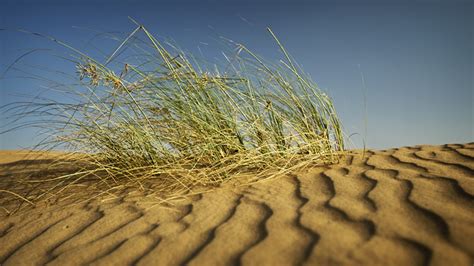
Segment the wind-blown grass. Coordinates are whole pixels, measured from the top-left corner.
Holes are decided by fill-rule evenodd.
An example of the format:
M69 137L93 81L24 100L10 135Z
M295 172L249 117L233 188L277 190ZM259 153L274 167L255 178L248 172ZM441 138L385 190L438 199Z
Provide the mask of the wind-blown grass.
M84 177L95 177L100 183L110 187L124 184L146 190L151 185L159 193L190 193L197 186L216 185L240 176L251 176L258 180L290 172L312 164L327 164L336 162L344 148L343 133L332 100L311 81L292 60L272 31L268 29L284 57L277 65L269 64L242 44L235 44L235 56L226 56L227 64L225 69L217 67L211 72L201 70L192 56L168 45L162 44L141 25L137 24L137 28L124 40L105 62L100 62L56 40L51 39L69 48L76 54L77 77L82 86L81 90L72 89L63 91L74 100L67 103L59 102L52 99L16 105L8 110L24 118L38 118L26 124L46 128L49 135L41 145L48 147L65 147L84 158L82 171L53 179L64 184L76 183ZM143 32L151 46L139 62L123 63L119 75L110 66L128 42L137 34Z

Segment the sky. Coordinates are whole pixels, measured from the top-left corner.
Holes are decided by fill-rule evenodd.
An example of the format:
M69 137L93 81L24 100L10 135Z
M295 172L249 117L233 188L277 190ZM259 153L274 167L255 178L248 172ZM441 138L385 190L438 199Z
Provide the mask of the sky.
M0 36L0 106L23 99L18 94L34 95L43 89L38 81L24 78L20 73L10 70L5 73L9 66L27 52L36 49L37 51L21 58L17 65L27 69L41 66L74 74L74 66L53 57L64 52L60 46L49 40L18 31L22 29L49 35L88 53L100 55L100 51L112 52L113 46L101 41L98 33L128 34L136 26L127 18L132 16L160 38L170 38L184 49L211 57L218 56L219 46L217 42L220 36L241 42L270 61L277 61L282 57L265 27L270 27L296 61L317 84L332 97L348 138L349 148L360 148L364 145L369 148L380 149L421 144L461 143L474 141L474 51L474 2L461 0L389 1L229 1L107 1L0 0ZM34 132L30 129L22 129L0 135L0 149L17 149L27 147L35 143ZM0 112L0 127L6 123L8 116ZM43 74L54 79L54 71Z

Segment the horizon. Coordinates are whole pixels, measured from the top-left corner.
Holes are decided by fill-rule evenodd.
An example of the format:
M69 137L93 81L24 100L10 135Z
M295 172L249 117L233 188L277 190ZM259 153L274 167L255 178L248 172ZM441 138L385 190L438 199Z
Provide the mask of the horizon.
M389 3L377 4L368 2L362 5L296 2L259 3L237 2L232 6L210 2L190 3L158 3L125 1L109 6L101 6L88 1L63 3L55 1L25 1L13 3L8 0L0 13L0 29L7 29L0 32L0 76L22 55L34 49L46 49L21 58L15 67L43 66L73 74L76 70L69 65L53 60L55 53L65 53L56 43L28 34L17 32L18 28L53 36L81 50L103 58L115 48L112 42L96 40L96 35L113 32L125 37L136 27L127 17L133 17L145 25L152 33L161 38L171 38L184 49L207 58L218 57L221 47L218 42L220 36L244 43L268 60L275 62L281 58L277 47L264 28L270 27L303 70L333 99L347 136L352 136L348 148L362 148L365 142L367 148L378 149L423 144L438 144L470 142L474 140L474 95L473 90L474 4L465 1L407 4ZM0 106L19 100L14 94L38 94L42 89L37 81L17 77L19 72L10 70L0 82ZM16 149L34 144L31 129L24 129L0 135L0 149ZM2 113L0 120L2 126L7 120ZM101 43L104 47L96 47L91 40ZM52 72L46 78L57 78Z

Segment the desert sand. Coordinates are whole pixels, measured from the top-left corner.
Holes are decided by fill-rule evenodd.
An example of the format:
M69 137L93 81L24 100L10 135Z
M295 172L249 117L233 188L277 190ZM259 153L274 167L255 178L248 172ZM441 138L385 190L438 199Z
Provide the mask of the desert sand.
M474 265L474 143L437 146L418 146L376 151L352 151L337 165L313 168L246 186L225 185L212 191L173 202L174 206L157 204L138 192L125 192L118 198L99 198L86 201L80 200L80 193L72 193L65 199L47 202L33 207L26 203L12 215L7 214L13 207L5 192L0 195L0 229L0 265L77 265L81 264L102 265L176 265L180 264L199 265L409 265ZM12 151L0 152L0 189L12 189L14 179L28 169L41 168L47 161L41 157L25 160L24 153ZM25 194L35 191L31 186L19 187L15 191ZM87 192L87 188L77 186L78 191Z

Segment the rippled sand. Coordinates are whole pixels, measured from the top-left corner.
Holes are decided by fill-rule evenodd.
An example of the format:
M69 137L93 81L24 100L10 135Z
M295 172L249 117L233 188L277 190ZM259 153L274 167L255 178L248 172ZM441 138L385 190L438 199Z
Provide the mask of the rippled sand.
M214 191L176 202L174 207L167 208L149 203L147 198L124 193L123 197L106 201L94 200L71 205L75 195L66 200L31 208L25 208L10 216L0 209L0 265L40 264L61 265L89 264L106 265L176 265L180 264L201 265L301 265L474 265L474 143L437 146L419 146L377 151L367 151L363 159L361 151L353 151L340 164L327 167L319 167L244 187L223 186ZM0 152L0 189L7 189L20 164L40 165L48 163L37 158L29 161L20 161L22 154L15 152Z

